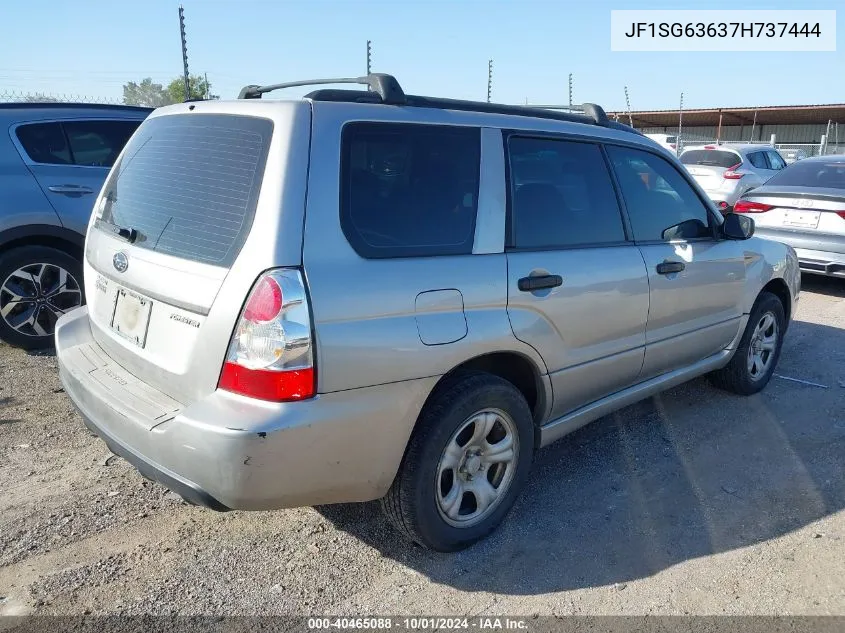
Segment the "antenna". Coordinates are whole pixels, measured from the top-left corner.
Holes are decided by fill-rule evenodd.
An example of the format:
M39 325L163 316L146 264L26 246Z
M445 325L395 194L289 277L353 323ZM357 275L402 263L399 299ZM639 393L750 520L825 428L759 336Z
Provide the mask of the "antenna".
M624 90L626 101L627 114L629 119L629 125L633 128L632 116L631 115L629 95L627 86L624 86Z
M573 99L573 76L571 72L568 77L569 91L569 110L572 111Z
M371 40L367 40L366 64L367 75L371 74L371 62L372 44Z
M492 79L493 65L493 61L491 58L488 62L488 70L487 93L487 103L491 103L492 87Z
M184 10L182 5L180 5L178 10L179 16L183 64L185 91L185 100L187 101L191 98L189 76L188 61L186 43L186 35L184 17Z

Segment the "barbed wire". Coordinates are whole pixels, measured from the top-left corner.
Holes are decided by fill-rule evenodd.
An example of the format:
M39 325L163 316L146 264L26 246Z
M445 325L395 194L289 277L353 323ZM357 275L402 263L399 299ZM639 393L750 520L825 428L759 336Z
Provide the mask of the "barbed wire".
M0 103L43 103L48 102L71 103L81 103L97 105L119 105L123 104L123 100L119 98L109 97L98 97L42 92L24 92L4 91L0 93Z

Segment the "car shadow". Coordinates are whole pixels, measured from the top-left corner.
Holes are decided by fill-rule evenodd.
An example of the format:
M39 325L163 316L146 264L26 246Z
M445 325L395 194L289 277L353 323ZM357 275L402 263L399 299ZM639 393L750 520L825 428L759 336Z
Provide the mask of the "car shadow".
M15 400L11 397L7 396L8 397L0 397L0 412L1 412ZM20 422L23 420L16 418L8 418L2 417L2 413L0 413L0 426L1 425L11 424Z
M804 273L802 276L802 291L806 291L834 297L845 298L845 278L841 278L829 277L820 275Z
M839 369L845 362L845 330L796 321L790 328L777 372L781 375L823 383L827 389L774 377L763 393L745 398L715 390L703 377L603 418L539 452L528 484L502 526L487 539L457 554L440 554L412 546L396 531L385 527L378 502L321 507L317 510L337 527L434 581L469 591L533 594L621 583L646 577L684 561L739 548L782 536L845 508L845 388L838 385ZM806 375L810 368L822 366L819 373Z

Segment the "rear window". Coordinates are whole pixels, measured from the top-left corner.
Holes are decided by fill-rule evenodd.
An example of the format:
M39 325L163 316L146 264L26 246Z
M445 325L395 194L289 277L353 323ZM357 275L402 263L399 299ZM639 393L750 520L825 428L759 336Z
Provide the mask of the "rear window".
M785 168L767 181L766 185L815 187L824 188L845 189L845 161L825 161L803 160Z
M231 266L251 227L273 128L272 121L262 118L230 115L193 113L149 118L127 144L125 153L111 172L105 191L106 205L101 220L121 227L135 229L138 234L135 246L198 262L221 266Z
M725 168L731 167L741 162L740 156L733 152L721 150L703 150L689 150L683 153L680 158L681 162L686 165L692 165L711 166Z
M347 123L342 136L341 184L341 224L346 238L359 255L366 258L452 255L472 253L479 184L480 152L480 129L414 124L368 123Z

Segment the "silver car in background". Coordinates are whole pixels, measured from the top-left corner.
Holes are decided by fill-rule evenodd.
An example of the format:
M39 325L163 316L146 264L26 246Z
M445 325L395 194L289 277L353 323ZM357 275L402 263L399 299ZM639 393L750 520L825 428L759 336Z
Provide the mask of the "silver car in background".
M765 185L754 190L738 201L734 208L735 213L754 214L758 235L785 243L793 247L797 253L801 269L806 272L845 277L845 156L810 157L794 164L774 177Z
M740 197L750 190L760 186L787 166L782 156L772 147L756 144L744 145L712 145L690 146L681 153L680 158L687 170L704 190L719 210L723 213L729 212Z

